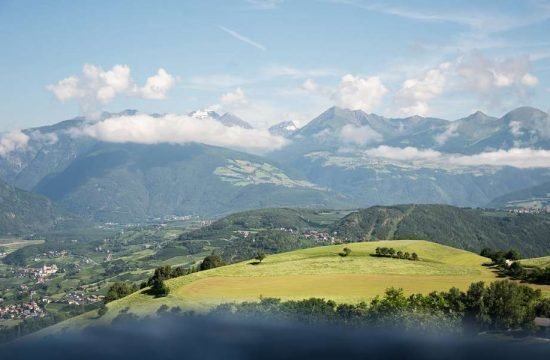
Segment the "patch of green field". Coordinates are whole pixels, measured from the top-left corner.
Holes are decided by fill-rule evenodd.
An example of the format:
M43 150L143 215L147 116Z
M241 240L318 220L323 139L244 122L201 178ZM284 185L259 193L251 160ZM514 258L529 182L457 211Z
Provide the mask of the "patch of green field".
M42 244L46 241L42 240L28 240L17 238L0 238L0 247L4 248L6 251L6 253L10 253L20 248L21 248L32 245Z
M544 268L546 267L550 267L550 256L545 256L547 257L532 258L528 259L524 259L520 261L522 265L536 267Z
M289 178L282 170L266 163L256 163L244 160L228 160L227 165L223 167L219 167L214 170L214 174L220 177L221 180L228 182L236 186L242 186L262 184L272 184L291 188L295 187L314 188L321 190L322 189L309 182L302 180L297 180Z

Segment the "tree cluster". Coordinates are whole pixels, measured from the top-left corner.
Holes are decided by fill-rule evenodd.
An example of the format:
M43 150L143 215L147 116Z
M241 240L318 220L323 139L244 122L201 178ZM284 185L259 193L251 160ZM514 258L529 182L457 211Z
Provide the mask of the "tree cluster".
M234 314L240 317L251 317L266 316L315 324L332 323L374 327L407 329L416 332L420 331L451 332L522 329L527 330L533 329L535 316L550 316L550 301L542 298L540 290L535 290L530 287L506 280L494 282L487 286L483 282L473 283L465 293L454 287L446 292L433 292L427 295L417 294L405 296L402 289L389 288L383 297L377 297L369 303L349 304L337 304L333 301L315 298L297 301L283 301L271 298L263 298L258 302L233 303L220 305L212 312L224 314Z
M527 267L522 265L519 261L521 257L520 253L516 250L507 250L509 251L495 250L486 248L481 251L480 255L491 259L493 265L497 267L500 273L511 278L532 283L550 285L550 267L541 268L537 267Z
M210 255L206 257L205 257L203 261L201 263L199 267L201 272L202 271L212 269L218 267L223 266L226 264L225 263L220 256L216 255Z
M131 284L124 282L116 282L110 287L105 297L104 302L108 303L121 298L125 297L138 290L138 288L135 284Z
M489 258L497 265L502 265L508 260L514 261L522 259L520 252L514 249L510 249L506 251L501 250L497 250L489 248L484 248L480 253L481 256Z
M377 247L375 251L375 256L382 257L386 257L402 259L417 261L419 258L416 252L411 253L407 252L403 252L399 250L396 251L394 248L382 247Z

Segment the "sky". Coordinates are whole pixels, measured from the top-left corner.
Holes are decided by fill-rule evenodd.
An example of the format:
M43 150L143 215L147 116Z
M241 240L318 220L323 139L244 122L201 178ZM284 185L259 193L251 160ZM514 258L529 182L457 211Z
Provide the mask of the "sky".
M232 112L260 129L289 119L301 126L333 105L393 117L417 115L456 119L479 110L498 116L524 104L550 111L550 1L537 0L457 1L267 0L181 1L52 1L0 0L0 132L51 124L80 115L94 116L103 111L117 112L126 109L137 109L142 112L183 114L200 109Z

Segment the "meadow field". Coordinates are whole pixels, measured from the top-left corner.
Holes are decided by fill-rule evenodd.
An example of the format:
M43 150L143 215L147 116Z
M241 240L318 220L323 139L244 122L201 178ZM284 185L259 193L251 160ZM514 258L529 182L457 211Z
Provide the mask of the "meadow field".
M473 253L430 242L417 240L402 240L354 243L345 245L352 250L348 257L338 256L344 245L325 246L268 256L261 264L254 265L254 261L246 261L166 281L172 292L166 297L157 299L139 292L109 304L109 315L115 315L121 310L127 308L137 314L151 313L162 304L201 311L206 310L220 303L238 301L253 301L263 297L275 297L283 299L299 299L316 297L351 303L365 301L382 294L389 287L403 288L406 294L447 290L453 286L465 290L472 282L479 281L491 282L498 277L489 267L482 265L490 260ZM416 252L420 259L416 261L372 256L376 248L385 246L406 252ZM546 293L550 295L550 286L536 286Z
M539 267L541 268L550 267L550 256L544 256L546 257L542 257L526 259L520 261L522 265L529 267Z

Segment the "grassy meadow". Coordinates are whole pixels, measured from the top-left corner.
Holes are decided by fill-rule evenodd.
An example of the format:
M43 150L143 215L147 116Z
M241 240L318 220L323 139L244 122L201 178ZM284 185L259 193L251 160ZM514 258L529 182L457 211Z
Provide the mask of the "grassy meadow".
M390 241L364 242L311 248L268 256L260 265L253 265L250 260L165 281L171 291L167 297L157 298L138 292L108 304L109 311L101 318L93 311L53 326L44 331L59 331L69 327L80 327L95 323L109 322L124 310L139 315L153 314L161 305L178 306L185 310L206 311L221 303L230 302L255 301L262 297L275 297L283 299L300 299L316 297L334 300L338 302L355 303L368 300L383 293L389 287L403 288L406 294L448 290L453 286L465 290L472 282L481 281L490 282L499 278L490 268L482 265L490 260L476 254L431 242L418 240L396 240ZM418 261L372 256L376 248L384 246L411 253L415 252L420 256ZM531 285L542 290L545 296L550 296L550 286ZM350 255L344 258L338 255L345 246L351 249Z
M539 267L541 268L550 267L550 256L546 256L544 257L525 259L520 261L522 265L530 267Z

